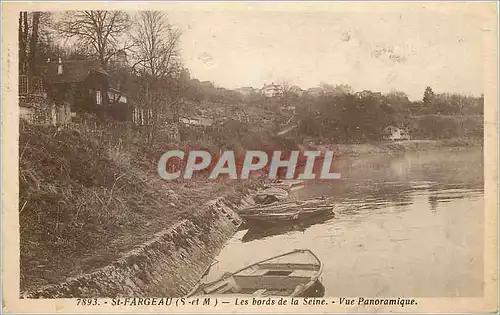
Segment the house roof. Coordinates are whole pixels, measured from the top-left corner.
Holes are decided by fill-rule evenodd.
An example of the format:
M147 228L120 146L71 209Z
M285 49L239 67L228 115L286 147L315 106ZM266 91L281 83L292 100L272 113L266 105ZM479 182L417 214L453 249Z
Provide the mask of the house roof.
M63 69L62 74L58 74L58 62L52 62L47 65L46 72L46 77L50 82L55 83L61 83L80 82L84 81L88 74L92 72L96 72L105 75L109 75L101 66L99 60L70 60L66 61L62 61Z

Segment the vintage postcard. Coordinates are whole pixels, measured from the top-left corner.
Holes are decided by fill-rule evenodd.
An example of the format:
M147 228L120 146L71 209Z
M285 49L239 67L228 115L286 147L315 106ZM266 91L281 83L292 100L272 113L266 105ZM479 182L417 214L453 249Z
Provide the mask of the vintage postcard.
M2 2L2 306L5 313L493 313L498 311L498 10L497 2L346 2L239 2Z

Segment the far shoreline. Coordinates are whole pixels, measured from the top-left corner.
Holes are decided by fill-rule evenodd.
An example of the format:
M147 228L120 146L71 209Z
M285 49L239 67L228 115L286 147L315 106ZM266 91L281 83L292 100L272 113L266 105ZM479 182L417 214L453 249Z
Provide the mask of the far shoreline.
M328 144L314 145L310 146L320 151L334 151L334 155L338 157L359 157L367 155L392 155L418 151L422 150L426 151L444 149L460 149L479 148L484 146L484 140L481 138L453 138L449 139L429 140L411 140L383 141L353 144Z

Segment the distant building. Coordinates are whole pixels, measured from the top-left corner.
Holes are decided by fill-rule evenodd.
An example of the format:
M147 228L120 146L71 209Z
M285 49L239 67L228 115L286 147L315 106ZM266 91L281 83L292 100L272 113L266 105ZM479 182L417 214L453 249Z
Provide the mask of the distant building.
M382 93L380 92L373 92L368 90L364 90L360 92L355 93L358 98L362 98L373 97L377 98L382 96Z
M402 128L395 126L390 125L383 129L383 136L385 140L394 140L392 141L401 140L410 140L411 138L409 132Z
M269 84L264 84L263 88L261 89L262 93L265 97L278 97L283 95L283 91L281 86L273 83Z
M310 88L307 90L307 94L312 96L317 97L323 95L324 93L323 89L319 87L313 87L315 88Z
M192 126L209 127L213 125L213 119L205 117L200 116L196 116L194 117L184 117L180 118L180 122L184 124Z
M302 90L299 86L293 85L295 86L290 87L289 92L294 94L298 96L302 96L304 92L304 90Z
M344 84L340 84L340 85L331 86L329 85L323 86L323 87L325 94L330 96L343 95L351 94L352 90L352 88L348 85Z

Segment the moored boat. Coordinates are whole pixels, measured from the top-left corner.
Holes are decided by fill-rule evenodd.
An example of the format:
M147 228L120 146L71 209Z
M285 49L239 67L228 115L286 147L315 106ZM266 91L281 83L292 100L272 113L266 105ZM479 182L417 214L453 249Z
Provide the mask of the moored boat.
M263 224L272 225L297 221L307 220L318 217L323 217L333 215L334 206L327 200L321 199L311 199L313 200L285 202L269 205L260 205L240 210L238 213L241 219L245 220L245 226L250 226L254 224Z
M333 206L322 206L324 207L304 208L294 208L281 212L265 212L243 213L239 216L244 220L247 225L258 224L276 224L288 222L293 221L301 221L323 216L334 215Z
M255 203L260 204L269 204L280 201L286 200L289 196L289 194L287 190L281 188L273 187L269 187L257 192L254 197L254 199Z
M196 286L188 295L187 297L203 295L226 295L230 294L239 295L266 296L285 296L294 297L301 296L317 282L323 270L323 264L312 251L305 249L297 249L290 252L273 257L256 263L230 274L225 275L216 281L208 283L202 283Z

